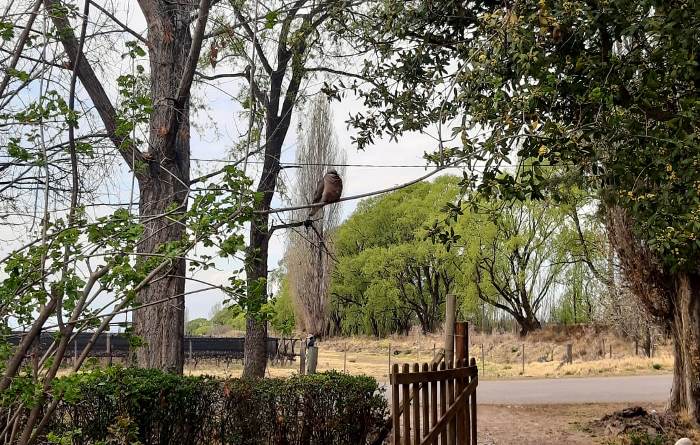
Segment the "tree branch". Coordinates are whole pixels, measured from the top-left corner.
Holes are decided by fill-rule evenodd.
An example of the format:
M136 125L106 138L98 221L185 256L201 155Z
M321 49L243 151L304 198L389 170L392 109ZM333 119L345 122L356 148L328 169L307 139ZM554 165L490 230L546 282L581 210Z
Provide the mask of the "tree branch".
M8 66L3 67L5 74L0 85L0 95L4 94L5 89L9 83L11 76L10 74L18 62L28 38L34 21L38 13L39 8L41 4L41 0L37 0L25 27L12 54L12 58Z
M197 77L206 80L215 80L223 78L244 78L247 76L247 72L233 73L225 73L214 75L209 76L202 73L198 71L194 71Z
M54 14L54 10L65 8L59 0L44 0L44 6L58 32L57 34L72 65L77 66L77 75L89 95L103 122L110 139L122 155L123 159L136 175L141 175L136 171L133 161L143 162L143 154L133 146L133 142L126 138L116 133L117 125L116 112L101 83L84 55L79 53L79 43L71 26L65 15L61 13Z
M110 19L122 28L122 29L130 34L147 46L150 46L149 41L144 37L126 25L118 19L115 16L93 0L90 0L90 4L91 4L103 13Z
M210 0L200 0L198 17L196 26L186 64L185 69L182 75L177 92L177 105L180 107L184 105L185 101L189 98L191 86L196 67L201 50L204 33L208 19L210 4Z
M268 75L272 74L273 69L268 60L262 47L256 37L256 34L250 26L247 20L243 15L238 7L234 4L232 4L233 9L236 16L242 26L249 36L260 59L264 68Z
M338 75L342 76L355 78L359 79L375 84L374 80L368 77L359 74L351 73L344 71L330 68L326 67L311 67L304 69L308 72L324 72Z

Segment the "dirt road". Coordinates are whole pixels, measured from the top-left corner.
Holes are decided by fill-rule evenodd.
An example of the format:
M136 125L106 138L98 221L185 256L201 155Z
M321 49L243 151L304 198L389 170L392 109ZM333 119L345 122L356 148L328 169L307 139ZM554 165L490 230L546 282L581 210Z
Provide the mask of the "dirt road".
M597 377L589 378L537 379L505 380L483 380L479 382L477 393L477 400L480 405L537 405L615 403L652 403L665 402L668 398L670 391L672 379L672 375L652 375L646 376ZM391 385L386 385L386 395L388 400L391 396Z
M480 404L561 404L606 403L641 402L662 402L668 399L671 386L672 375L653 375L651 376L637 376L586 378L546 379L480 381L477 392L477 399Z

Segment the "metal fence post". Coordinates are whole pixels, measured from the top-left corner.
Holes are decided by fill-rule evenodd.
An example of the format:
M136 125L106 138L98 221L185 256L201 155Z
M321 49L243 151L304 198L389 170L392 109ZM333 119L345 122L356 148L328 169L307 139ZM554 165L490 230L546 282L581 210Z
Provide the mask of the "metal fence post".
M106 342L107 355L108 359L107 360L108 366L112 366L112 358L111 337L111 333L109 332L107 333Z

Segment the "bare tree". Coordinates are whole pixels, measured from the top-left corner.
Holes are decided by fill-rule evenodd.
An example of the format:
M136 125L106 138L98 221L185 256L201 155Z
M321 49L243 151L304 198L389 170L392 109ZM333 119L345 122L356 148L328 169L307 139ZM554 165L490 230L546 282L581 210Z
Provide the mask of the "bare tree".
M228 50L234 57L233 72L200 77L205 80L227 77L245 78L249 84L249 109L251 113L251 131L256 130L260 137L258 149L249 143L245 150L249 155L260 154L263 158L256 190L260 197L255 207L251 224L245 270L247 283L247 296L240 304L247 312L244 366L243 375L247 377L263 377L267 361L266 352L267 322L260 310L268 299L268 253L271 234L278 228L300 227L302 222L271 224L270 217L273 199L278 188L282 150L298 101L305 96L305 80L321 72L338 76L360 77L328 66L336 55L331 49L341 46L336 39L329 38L333 25L337 25L355 3L345 0L297 0L290 2L269 0L258 5L267 12L264 19L258 20L257 2L244 4L232 2L230 6L243 29L240 33L224 25L220 39L231 39L231 45L218 45L210 54L224 60ZM240 41L244 41L248 52L241 58ZM254 129L253 122L260 122Z
M334 204L323 208L313 221L313 230L306 229L305 233L296 228L290 233L286 256L288 273L295 305L302 318L302 325L308 333L319 336L327 334L329 326L328 317L329 286L333 263L332 253L333 249L331 237L340 220L340 204ZM342 178L346 156L344 151L338 147L333 125L331 110L327 98L318 95L309 108L308 116L301 125L296 156L296 161L303 169L297 173L293 196L294 205L301 206L310 204L318 184L322 179L328 167L332 165ZM294 212L294 220L304 220L309 212L305 209Z

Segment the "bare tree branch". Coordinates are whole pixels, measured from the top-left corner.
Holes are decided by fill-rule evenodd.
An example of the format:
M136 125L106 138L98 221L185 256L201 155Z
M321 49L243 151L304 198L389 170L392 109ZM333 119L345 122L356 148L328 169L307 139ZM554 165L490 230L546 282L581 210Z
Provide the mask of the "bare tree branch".
M79 54L79 43L65 14L55 12L64 7L59 0L44 0L45 8L58 31L57 35L63 46L66 53L71 61L71 65L75 65L77 60L77 74L83 86L87 91L101 118L108 134L115 146L120 152L124 160L136 175L141 175L135 168L134 161L140 162L144 161L143 155L127 137L117 134L117 122L116 111L94 71L83 54Z

